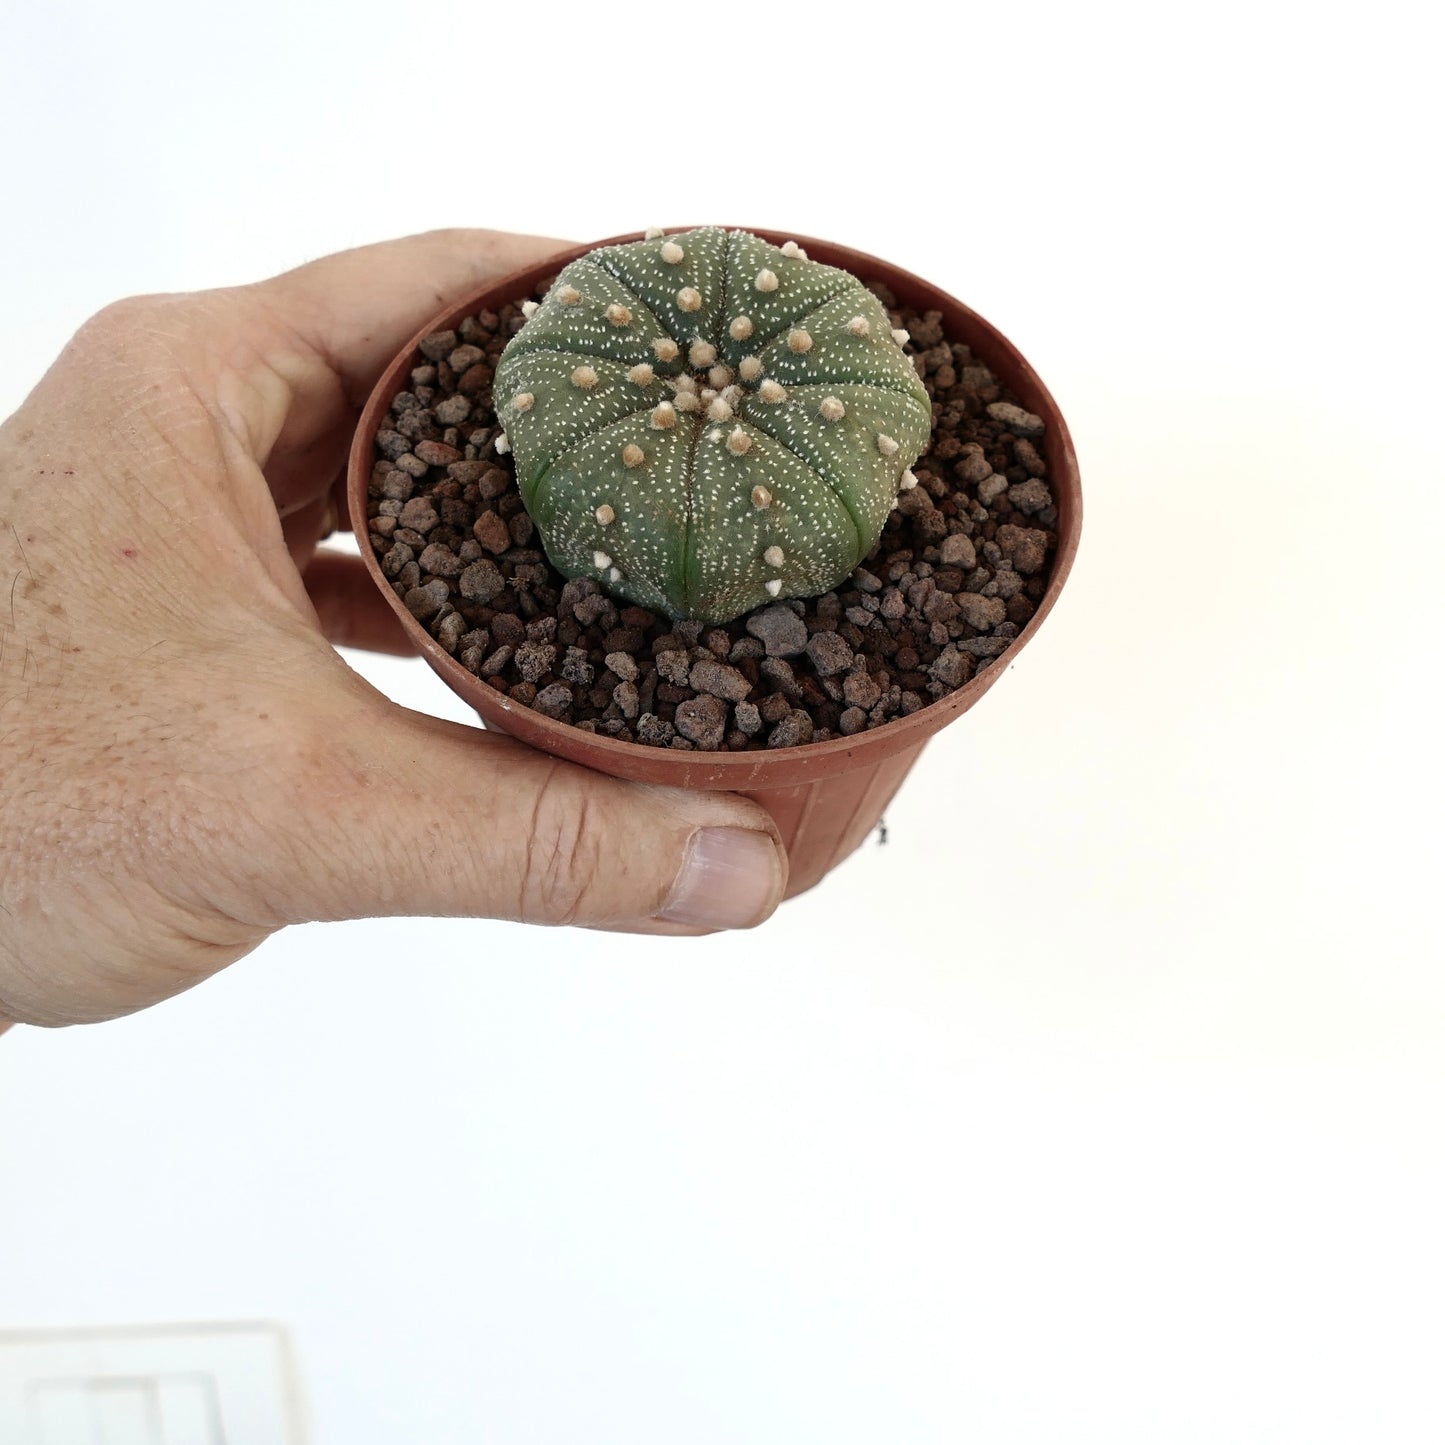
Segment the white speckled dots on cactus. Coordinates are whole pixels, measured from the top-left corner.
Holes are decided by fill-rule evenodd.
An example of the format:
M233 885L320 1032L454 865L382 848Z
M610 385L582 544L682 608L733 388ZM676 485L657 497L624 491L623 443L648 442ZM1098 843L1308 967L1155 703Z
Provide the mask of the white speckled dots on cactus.
M872 548L932 425L929 399L877 299L849 272L811 261L792 243L780 248L747 233L704 228L600 249L568 265L506 350L497 369L494 404L515 456L519 490L555 567L569 577L592 576L612 594L674 616L721 623L779 597L816 595L838 584Z

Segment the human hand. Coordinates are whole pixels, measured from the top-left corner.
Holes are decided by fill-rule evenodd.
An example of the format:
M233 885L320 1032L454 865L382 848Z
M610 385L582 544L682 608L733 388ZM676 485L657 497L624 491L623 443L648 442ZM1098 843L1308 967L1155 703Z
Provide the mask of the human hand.
M485 231L446 231L339 254L251 287L123 300L87 322L0 434L0 1019L60 1025L119 1016L181 991L242 956L287 923L386 915L480 916L669 933L756 924L781 900L787 868L775 825L759 807L732 794L677 791L621 782L537 753L507 738L420 715L391 703L346 666L331 643L411 652L400 625L355 558L315 550L334 524L333 491L362 402L386 363L432 312L486 281L560 249L561 243Z

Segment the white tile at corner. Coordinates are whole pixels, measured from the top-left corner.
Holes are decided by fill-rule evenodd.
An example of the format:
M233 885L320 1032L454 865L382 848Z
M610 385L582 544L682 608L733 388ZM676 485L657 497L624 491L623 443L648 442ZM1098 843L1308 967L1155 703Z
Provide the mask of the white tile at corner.
M297 1381L284 1335L274 1325L256 1324L71 1331L0 1332L0 1441L5 1445L304 1445Z

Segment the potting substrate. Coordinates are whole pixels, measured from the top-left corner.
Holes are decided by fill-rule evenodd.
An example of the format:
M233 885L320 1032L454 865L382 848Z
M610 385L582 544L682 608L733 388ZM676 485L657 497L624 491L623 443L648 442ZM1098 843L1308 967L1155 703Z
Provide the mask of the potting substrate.
M939 312L901 308L885 286L869 285L900 329L934 407L930 445L913 469L918 484L902 491L878 543L841 587L817 597L780 600L723 625L678 621L609 597L592 577L567 580L549 564L521 498L492 402L492 375L502 349L524 322L520 301L473 315L422 340L407 388L396 394L378 432L368 493L369 543L404 606L462 666L515 703L586 731L652 747L707 751L780 748L854 735L917 711L992 666L1031 618L1046 589L1057 543L1057 514L1041 443L1045 423L1016 402L969 347L945 338Z

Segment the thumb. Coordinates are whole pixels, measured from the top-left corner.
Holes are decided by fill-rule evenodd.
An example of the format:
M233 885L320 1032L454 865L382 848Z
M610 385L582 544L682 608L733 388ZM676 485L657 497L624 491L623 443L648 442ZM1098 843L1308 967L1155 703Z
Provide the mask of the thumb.
M512 739L407 711L375 694L329 747L346 774L320 799L307 797L286 830L293 847L284 879L274 880L290 922L387 915L476 916L540 923L627 928L655 920L705 929L751 927L765 920L782 899L788 872L778 827L761 807L735 794L671 789L622 781L536 751Z

